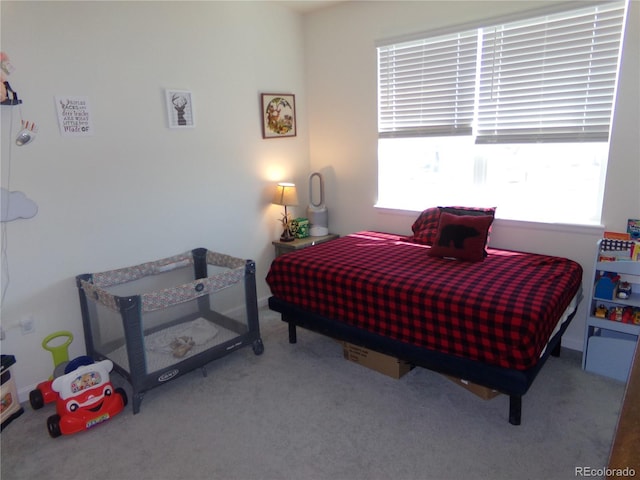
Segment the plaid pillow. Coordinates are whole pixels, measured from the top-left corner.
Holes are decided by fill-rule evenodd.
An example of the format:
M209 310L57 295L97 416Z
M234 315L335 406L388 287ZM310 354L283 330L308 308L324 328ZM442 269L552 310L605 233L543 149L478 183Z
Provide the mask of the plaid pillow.
M478 215L485 215L489 216L493 219L495 215L496 207L483 208L479 207L466 207L455 206L451 207L432 207L422 211L412 226L413 235L406 238L412 242L431 246L435 243L441 212L445 212L456 215L467 215L471 216Z
M412 225L413 236L407 238L408 240L417 243L427 245L433 245L437 231L440 215L440 209L437 207L433 207L425 210L421 213Z
M487 215L455 215L442 210L438 230L435 242L428 252L428 256L443 257L450 257L462 260L478 262L483 260L485 256L485 248L488 232L494 217Z

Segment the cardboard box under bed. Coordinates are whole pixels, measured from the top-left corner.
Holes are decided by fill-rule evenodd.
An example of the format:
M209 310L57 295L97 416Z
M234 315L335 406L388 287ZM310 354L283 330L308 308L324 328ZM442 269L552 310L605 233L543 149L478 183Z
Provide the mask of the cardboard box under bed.
M133 411L138 414L143 395L146 391L247 345L252 345L255 354L261 354L264 348L260 337L255 280L255 263L251 260L245 260L199 248L186 253L144 264L105 272L79 275L76 279L79 292L87 354L97 361L107 358L114 362L114 369L129 381L133 389Z

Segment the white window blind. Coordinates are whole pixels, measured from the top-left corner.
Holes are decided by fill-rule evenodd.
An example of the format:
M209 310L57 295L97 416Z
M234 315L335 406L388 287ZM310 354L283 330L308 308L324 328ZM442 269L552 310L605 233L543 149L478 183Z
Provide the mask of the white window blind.
M471 135L474 107L477 48L477 29L456 34L378 47L379 96L379 137L435 136L440 135Z
M476 143L506 143L608 141L615 88L624 12L624 2L615 2L564 13L504 24L483 29L477 134Z
M504 23L447 35L386 45L378 47L378 125L380 138L390 137L475 135L477 143L512 143L608 141L615 90L625 6L625 1L616 1L571 11Z

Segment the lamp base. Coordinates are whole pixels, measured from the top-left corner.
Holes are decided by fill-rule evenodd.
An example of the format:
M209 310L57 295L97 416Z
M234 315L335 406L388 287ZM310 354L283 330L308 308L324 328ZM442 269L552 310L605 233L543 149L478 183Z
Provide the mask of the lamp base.
M286 234L284 233L281 235L280 240L282 242L290 242L295 240L295 237L287 230Z

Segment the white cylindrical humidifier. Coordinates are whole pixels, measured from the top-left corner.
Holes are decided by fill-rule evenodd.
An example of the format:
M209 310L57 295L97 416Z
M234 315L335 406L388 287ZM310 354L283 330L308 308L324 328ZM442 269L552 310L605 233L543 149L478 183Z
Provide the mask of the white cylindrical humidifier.
M322 175L317 172L313 172L309 178L309 189L310 203L307 209L307 216L310 226L309 232L312 237L329 235L328 222L328 212L324 202L324 181ZM318 203L314 203L313 186L313 177L318 177L319 184L320 198Z

